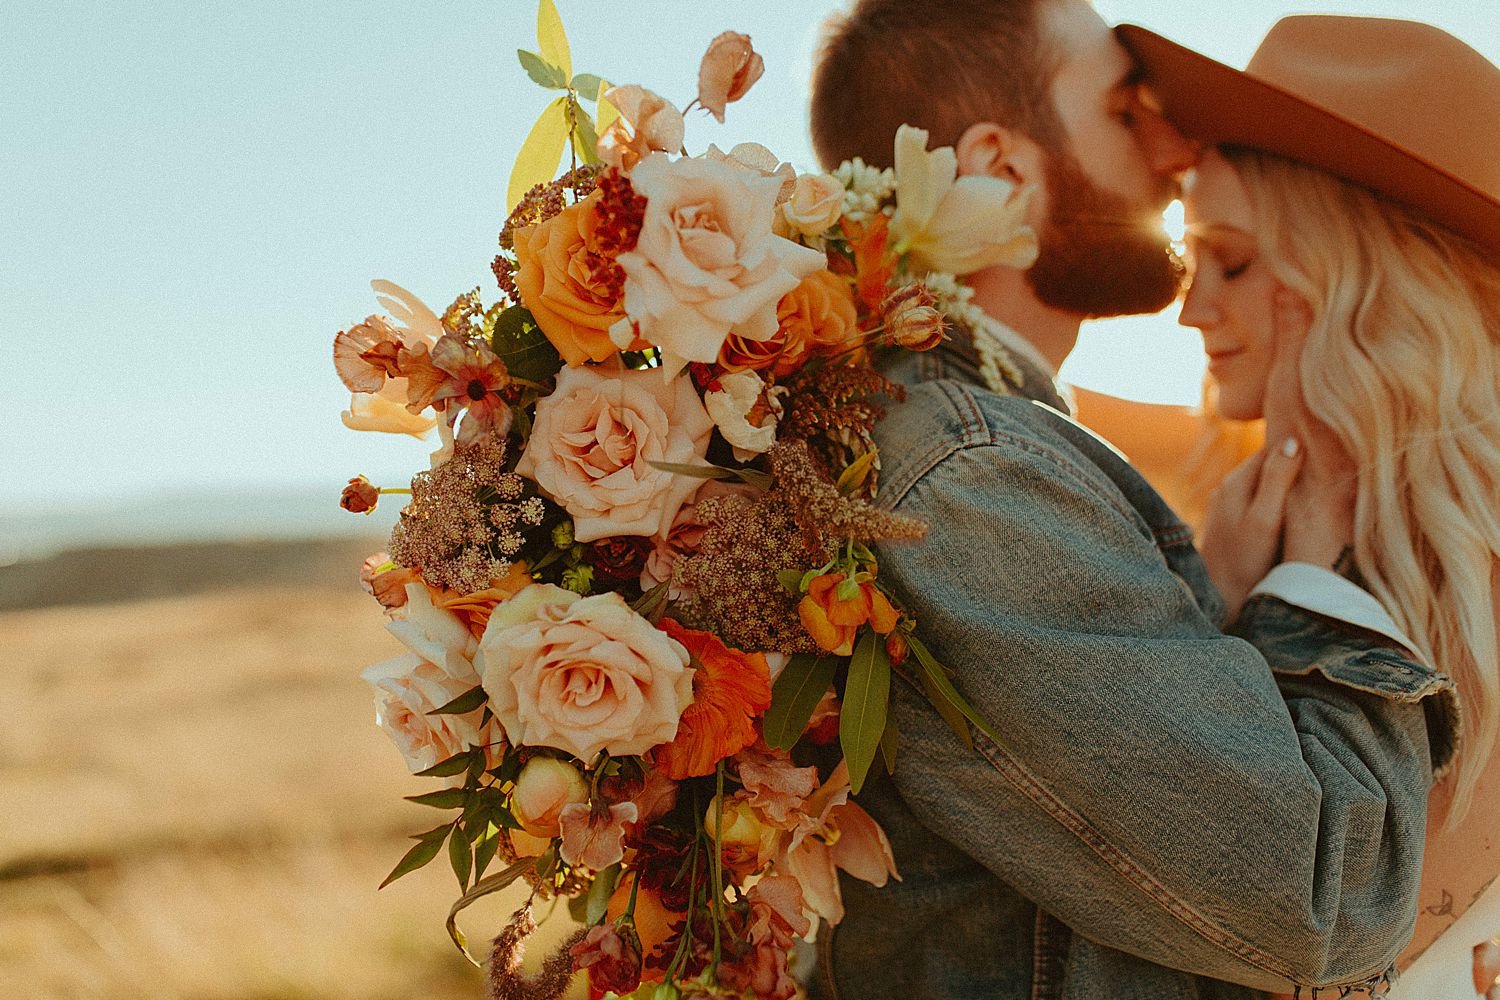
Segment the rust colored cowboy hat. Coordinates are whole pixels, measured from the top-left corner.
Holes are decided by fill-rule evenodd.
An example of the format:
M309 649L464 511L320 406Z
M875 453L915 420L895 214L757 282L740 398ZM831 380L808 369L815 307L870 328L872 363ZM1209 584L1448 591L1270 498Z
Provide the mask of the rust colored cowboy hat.
M1410 207L1493 251L1500 252L1500 68L1458 39L1428 24L1396 19L1325 15L1288 16L1274 25L1242 73L1135 25L1119 25L1116 35L1138 61L1168 120L1188 137L1219 145L1236 145L1266 151L1325 170Z

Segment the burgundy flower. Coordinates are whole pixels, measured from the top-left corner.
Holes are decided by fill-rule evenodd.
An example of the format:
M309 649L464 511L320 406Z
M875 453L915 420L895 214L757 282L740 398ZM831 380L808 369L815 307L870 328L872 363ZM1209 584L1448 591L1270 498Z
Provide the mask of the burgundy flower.
M643 959L640 938L632 923L606 924L592 927L584 938L570 949L575 969L587 969L591 988L600 993L629 994L640 985Z
M630 583L637 583L652 548L652 538L645 536L611 536L594 541L589 549L588 559L595 572L596 579L604 586L615 588Z

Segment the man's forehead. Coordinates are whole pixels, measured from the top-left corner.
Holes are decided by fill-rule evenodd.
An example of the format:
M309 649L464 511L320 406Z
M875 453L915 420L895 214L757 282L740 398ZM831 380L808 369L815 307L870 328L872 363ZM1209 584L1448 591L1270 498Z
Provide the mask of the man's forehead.
M1136 76L1134 63L1113 32L1091 5L1075 0L1064 0L1049 7L1047 29L1050 44L1055 46L1059 78L1068 77L1071 85L1095 92L1107 90L1132 84Z

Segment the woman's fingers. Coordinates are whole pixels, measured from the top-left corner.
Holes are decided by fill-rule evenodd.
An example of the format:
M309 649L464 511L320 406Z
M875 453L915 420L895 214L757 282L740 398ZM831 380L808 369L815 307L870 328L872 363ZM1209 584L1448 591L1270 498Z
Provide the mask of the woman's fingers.
M1303 450L1297 437L1287 437L1280 445L1268 451L1262 464L1254 495L1247 512L1252 522L1263 530L1269 532L1278 531L1283 523L1288 498L1302 466Z
M1274 348L1264 407L1267 424L1267 441L1279 441L1298 434L1305 417L1305 406L1300 377L1300 360L1312 319L1311 310L1300 296L1284 288L1277 291L1273 305Z
M1475 946L1473 971L1475 992L1490 1000L1500 996L1500 937Z

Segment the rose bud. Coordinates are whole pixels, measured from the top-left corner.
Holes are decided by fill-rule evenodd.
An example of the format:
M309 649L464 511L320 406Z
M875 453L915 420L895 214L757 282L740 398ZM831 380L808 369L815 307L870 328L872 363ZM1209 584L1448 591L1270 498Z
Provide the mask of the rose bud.
M946 322L942 314L936 307L936 299L925 286L915 283L904 286L891 294L884 303L887 342L917 352L925 351L934 347L944 339Z
M722 801L722 836L719 827L720 799L717 795L709 804L705 818L705 832L719 843L724 865L741 876L753 874L765 867L774 858L776 841L780 831L763 823L747 800L738 796Z
M370 513L375 509L381 492L362 475L350 479L340 498L340 507L354 513Z
M833 176L826 174L804 174L797 177L791 198L782 207L783 214L793 230L806 237L819 236L836 223L841 215L845 191L843 183Z
M752 49L750 36L727 30L713 39L700 64L698 103L712 114L719 123L723 124L725 106L740 99L765 71L762 57Z
M560 834L559 819L564 806L589 801L589 785L580 772L570 764L552 757L538 756L525 765L518 776L512 796L512 812L525 832L537 837L551 838Z
M900 666L905 662L909 651L909 644L904 634L896 630L892 630L886 637L885 645L887 654L893 666Z

